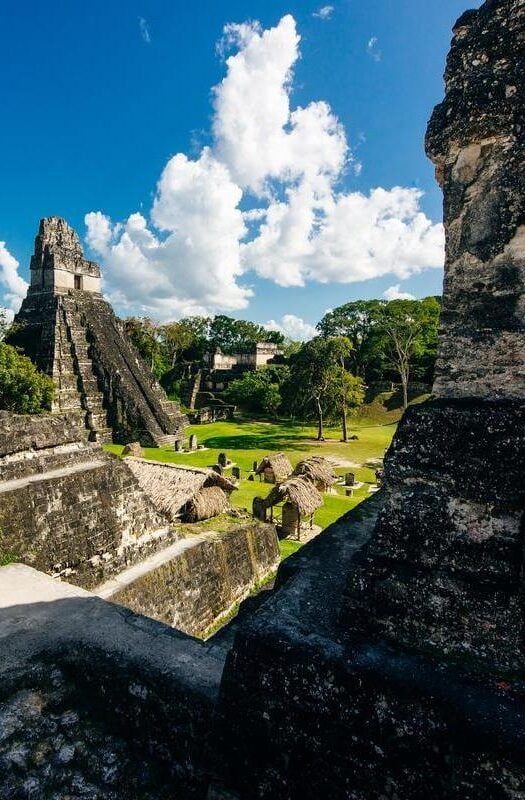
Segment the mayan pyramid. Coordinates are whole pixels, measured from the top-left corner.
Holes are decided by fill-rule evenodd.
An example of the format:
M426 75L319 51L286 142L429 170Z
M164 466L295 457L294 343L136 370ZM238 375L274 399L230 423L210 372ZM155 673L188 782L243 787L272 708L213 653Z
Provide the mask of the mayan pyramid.
M53 411L76 411L83 413L90 440L99 442L140 440L143 444L168 445L182 438L185 419L176 403L169 400L145 363L123 332L123 326L101 294L101 273L98 265L84 258L78 234L60 217L49 217L41 221L30 266L31 280L27 295L15 320L14 332L9 341L23 350L41 370L53 377L56 387Z

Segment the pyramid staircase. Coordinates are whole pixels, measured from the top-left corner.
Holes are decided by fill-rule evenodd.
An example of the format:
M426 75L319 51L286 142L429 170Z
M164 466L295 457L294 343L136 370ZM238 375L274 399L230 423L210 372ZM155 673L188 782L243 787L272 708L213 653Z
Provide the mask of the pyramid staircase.
M85 415L85 422L88 429L90 441L105 443L112 441L112 430L108 423L107 413L103 394L100 390L90 354L90 348L85 329L66 307L60 297L58 302L55 345L60 351L56 354L55 363L60 372L53 375L59 388L58 397L58 406L60 411L73 410L82 410Z
M58 299L58 328L55 339L57 348L59 342L61 349L59 362L64 365L68 378L63 390L71 395L70 402L80 406L85 412L86 425L90 431L90 440L100 442L112 441L111 421L117 419L120 411L114 395L115 389L131 410L152 443L157 446L173 446L176 440L181 438L184 418L177 403L168 399L123 333L108 304L100 300L94 302L82 292L82 297L65 296ZM64 401L69 402L68 394L63 394ZM71 378L72 373L76 376L76 384Z

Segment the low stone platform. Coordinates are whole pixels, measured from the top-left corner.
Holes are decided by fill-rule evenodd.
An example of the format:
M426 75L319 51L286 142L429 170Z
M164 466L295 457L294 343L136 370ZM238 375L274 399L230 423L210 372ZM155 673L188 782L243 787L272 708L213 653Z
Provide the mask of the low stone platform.
M172 626L191 635L205 637L217 628L257 586L278 570L280 558L276 528L272 525L251 521L221 533L211 532L183 539L154 554L142 562L134 565L94 590L96 594Z
M170 800L174 797L203 798L206 784L201 765L226 654L218 643L205 644L101 599L84 590L57 581L22 564L0 568L0 798L81 797L90 800L124 798L147 800Z
M52 575L61 576L85 588L91 588L156 550L179 538L167 519L150 500L124 462L104 452L100 445L88 442L82 416L77 413L38 415L16 415L4 412L0 414L0 555L21 561Z

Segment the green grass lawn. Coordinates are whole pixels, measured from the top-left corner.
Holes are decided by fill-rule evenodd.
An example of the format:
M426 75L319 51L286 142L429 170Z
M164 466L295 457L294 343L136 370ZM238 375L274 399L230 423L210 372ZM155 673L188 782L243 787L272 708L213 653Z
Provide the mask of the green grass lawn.
M340 442L340 429L327 428L325 432L326 441L321 443L315 440L316 430L313 426L286 421L266 422L249 420L241 418L234 421L191 426L186 429L186 437L195 432L199 443L208 449L191 453L176 454L171 448L145 448L145 456L155 460L201 467L210 467L216 463L219 453L225 452L230 459L241 468L243 477L238 490L232 494L232 502L235 507L251 511L253 498L258 495L265 496L272 488L256 479L253 483L245 479L255 461L259 461L268 453L284 451L293 465L308 455L315 454L329 456L348 462L347 466L334 467L336 473L342 475L351 470L364 485L352 498L347 498L342 487L337 487L337 494L325 495L323 505L315 514L314 522L325 528L368 496L369 485L374 482L374 468L366 465L370 459L382 458L391 441L396 428L396 421L385 424L370 424L370 420L366 418L351 420L351 433L359 436L358 440L345 443ZM282 542L283 556L288 555L297 548L297 543ZM120 455L123 448L119 445L105 445L108 451ZM214 520L207 523L208 528L216 529L222 522Z

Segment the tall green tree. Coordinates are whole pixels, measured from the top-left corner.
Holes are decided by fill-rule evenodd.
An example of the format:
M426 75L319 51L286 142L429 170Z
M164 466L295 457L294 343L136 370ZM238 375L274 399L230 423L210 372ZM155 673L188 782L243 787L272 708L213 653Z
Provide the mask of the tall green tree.
M422 300L396 300L382 303L378 311L377 320L378 328L382 335L384 353L387 361L397 372L401 381L404 410L408 405L408 390L412 367L416 358L421 358L430 351L435 354L440 308L440 304L437 298L429 297Z
M409 381L412 375L431 383L437 348L437 330L441 300L436 297L429 297L422 300L394 300L389 302L380 300L354 301L341 306L326 314L316 328L325 336L346 336L352 344L352 351L345 364L352 374L363 377L367 382L385 378L394 379L398 375L403 389L404 402L407 402Z
M370 365L378 359L381 346L381 338L378 328L378 313L382 303L378 300L360 300L347 303L327 313L317 325L317 330L325 337L345 337L351 342L351 351L347 359L347 366L352 374L363 378L367 375Z
M29 358L22 355L13 347L0 342L0 409L22 414L37 413L50 409L54 393L54 387L52 379L48 376L39 372Z
M351 344L346 337L332 337L318 336L303 344L300 349L290 360L290 368L289 395L296 407L313 411L318 425L317 440L324 441L324 420L333 399L333 389L336 379L336 373L340 368L341 362L351 353Z
M342 366L332 366L330 370L329 381L326 396L326 413L329 418L335 420L341 420L342 430L342 441L347 442L349 438L348 423L348 416L355 414L364 401L365 390L362 378L352 375Z
M176 322L170 322L159 326L158 334L161 348L164 352L165 357L171 368L175 367L179 355L190 348L195 343L195 334L191 327L183 320Z
M209 333L210 343L213 348L220 348L225 354L232 354L236 352L245 352L254 347L257 343L270 342L281 344L284 340L284 335L276 331L269 331L259 324L244 320L239 320L223 315L216 315L211 323Z

